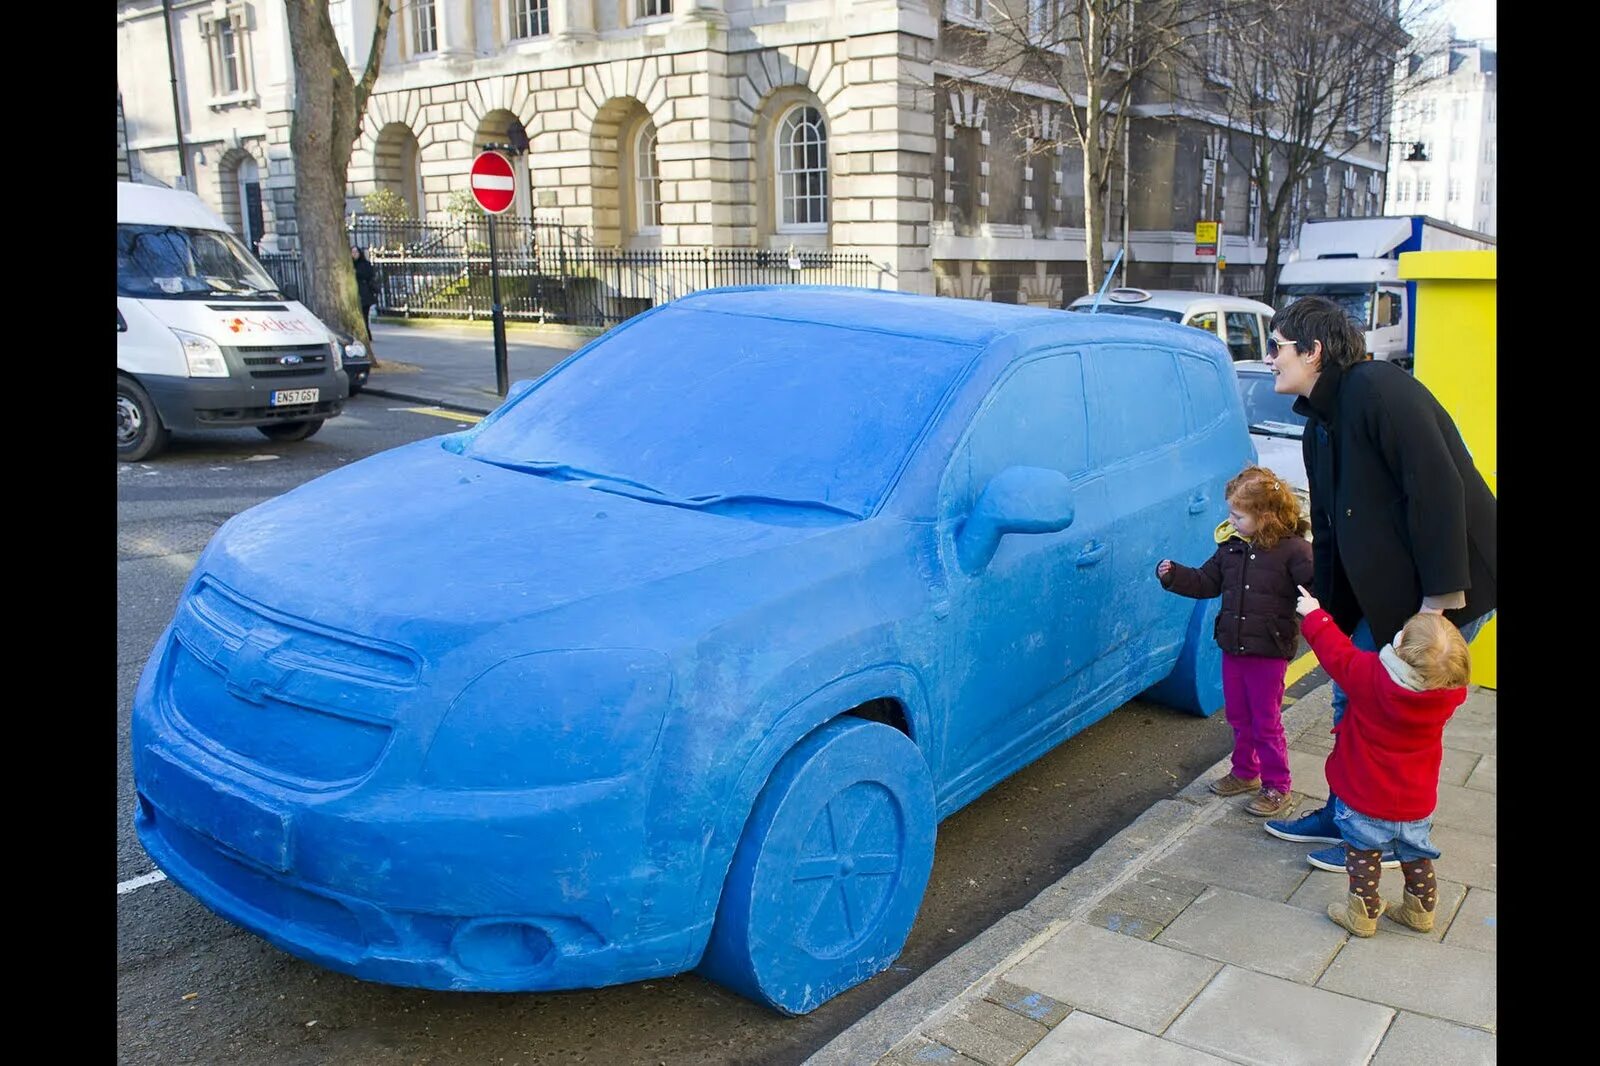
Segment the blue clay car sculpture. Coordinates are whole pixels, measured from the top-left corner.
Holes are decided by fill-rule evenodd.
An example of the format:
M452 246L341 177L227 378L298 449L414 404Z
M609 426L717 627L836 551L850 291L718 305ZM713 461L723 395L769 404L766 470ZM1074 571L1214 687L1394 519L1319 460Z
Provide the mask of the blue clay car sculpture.
M929 878L938 821L1136 695L1206 714L1222 705L1215 605L1167 595L1152 574L1161 557L1204 558L1225 508L1223 484L1254 457L1226 348L1199 330L1135 319L844 288L772 287L707 291L636 316L514 394L473 430L399 447L326 475L230 519L206 548L138 685L133 723L138 835L158 866L211 909L293 954L367 980L440 989L515 991L595 987L693 970L783 1013L802 1014L887 967L904 946ZM327 580L326 543L345 551L339 581Z

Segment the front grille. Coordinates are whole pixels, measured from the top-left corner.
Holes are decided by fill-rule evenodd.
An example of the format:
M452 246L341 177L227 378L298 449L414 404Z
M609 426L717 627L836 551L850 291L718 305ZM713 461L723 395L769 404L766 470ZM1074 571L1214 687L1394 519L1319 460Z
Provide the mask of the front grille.
M420 665L414 654L397 646L334 632L252 604L206 577L179 609L165 683L171 716L209 750L238 766L299 790L316 791L353 782L375 767L390 739L399 702L417 682Z
M326 345L295 346L260 348L237 348L231 349L253 379L289 379L319 377L323 375L330 359L330 352ZM296 358L298 362L291 365L283 364L284 358Z

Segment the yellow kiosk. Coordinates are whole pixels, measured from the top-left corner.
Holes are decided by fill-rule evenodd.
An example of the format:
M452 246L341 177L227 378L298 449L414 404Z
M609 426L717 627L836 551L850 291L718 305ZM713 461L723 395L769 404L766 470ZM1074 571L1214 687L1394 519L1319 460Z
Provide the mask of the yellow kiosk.
M1497 494L1497 446L1496 251L1434 251L1403 253L1399 259L1399 277L1418 283L1415 304L1415 373L1453 417L1476 464L1492 491ZM1486 624L1472 644L1473 683L1496 689L1497 616Z

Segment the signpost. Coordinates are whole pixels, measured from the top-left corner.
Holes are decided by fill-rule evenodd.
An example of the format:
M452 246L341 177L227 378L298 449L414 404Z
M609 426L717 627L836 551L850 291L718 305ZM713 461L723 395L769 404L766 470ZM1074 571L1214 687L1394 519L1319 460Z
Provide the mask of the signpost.
M515 196L515 177L511 162L497 151L483 151L475 158L470 169L470 188L475 201L490 217L487 221L492 293L492 314L495 349L497 391L502 398L508 393L508 361L503 308L499 283L494 216L504 213L511 205Z

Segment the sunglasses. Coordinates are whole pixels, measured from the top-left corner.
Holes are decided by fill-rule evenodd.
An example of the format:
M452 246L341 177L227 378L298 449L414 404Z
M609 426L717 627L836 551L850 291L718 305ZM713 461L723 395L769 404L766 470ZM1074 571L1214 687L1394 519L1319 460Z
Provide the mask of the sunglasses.
M1286 340L1281 342L1269 335L1267 339L1267 348L1269 356L1276 357L1279 347L1298 347L1298 342Z

